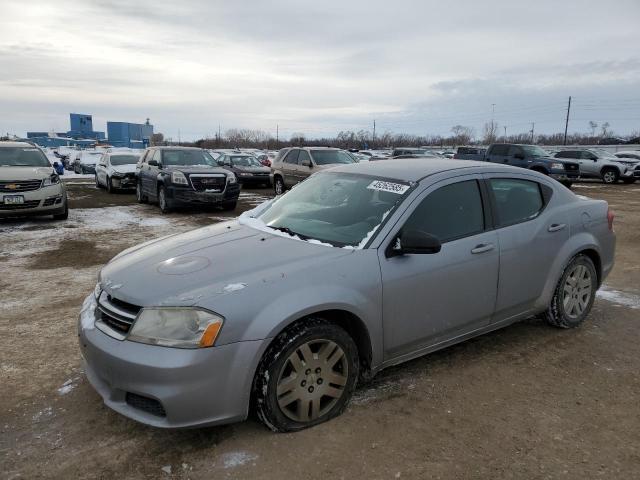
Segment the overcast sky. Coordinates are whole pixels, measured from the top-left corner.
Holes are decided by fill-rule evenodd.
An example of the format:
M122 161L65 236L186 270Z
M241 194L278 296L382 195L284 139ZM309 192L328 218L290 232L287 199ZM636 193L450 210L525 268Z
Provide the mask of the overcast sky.
M568 95L574 99L569 131L588 131L588 121L609 122L615 132L622 135L640 130L640 0L595 1L541 0L532 1L392 1L354 0L305 2L300 0L240 1L171 0L80 1L0 0L0 131L24 135L27 130L68 130L68 112L93 114L95 130L106 130L106 120L142 122L149 117L157 130L172 138L195 139L231 128L257 128L274 133L278 123L282 139L301 131L310 136L334 135L341 129L371 129L375 118L378 131L448 135L453 124L469 125L480 133L484 122L490 121L494 104L496 121L510 133L529 131L534 121L536 133L562 132Z

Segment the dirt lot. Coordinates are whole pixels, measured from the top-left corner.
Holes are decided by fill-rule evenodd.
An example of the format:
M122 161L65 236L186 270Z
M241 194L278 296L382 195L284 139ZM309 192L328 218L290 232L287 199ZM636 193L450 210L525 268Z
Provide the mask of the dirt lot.
M616 213L617 263L585 326L573 331L559 331L533 319L383 372L371 384L361 387L345 415L331 422L296 434L273 434L254 420L237 425L186 431L162 431L140 425L106 409L83 375L77 343L76 321L81 301L93 288L99 267L121 250L144 240L230 218L229 214L217 211L162 215L156 206L137 205L132 194L109 195L77 180L69 184L72 211L66 223L47 220L0 221L0 478L270 478L503 478L526 479L569 478L640 479L640 185L605 187L596 183L576 185L576 193L608 200ZM232 216L261 202L269 191L243 191L240 205Z

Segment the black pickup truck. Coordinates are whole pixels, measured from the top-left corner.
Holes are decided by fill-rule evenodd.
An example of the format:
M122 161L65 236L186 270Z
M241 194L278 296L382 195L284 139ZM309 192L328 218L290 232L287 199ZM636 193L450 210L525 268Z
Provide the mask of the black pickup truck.
M543 173L551 177L568 186L580 177L580 172L579 163L571 161L562 160L551 156L550 153L535 145L496 143L491 145L487 148L486 152L475 155L464 155L463 159L472 160L485 161L515 166L529 169Z

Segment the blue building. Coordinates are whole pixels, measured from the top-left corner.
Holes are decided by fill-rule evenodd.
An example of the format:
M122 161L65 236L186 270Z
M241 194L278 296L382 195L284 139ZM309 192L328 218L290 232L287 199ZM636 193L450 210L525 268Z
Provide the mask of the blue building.
M70 113L70 129L67 133L67 136L76 139L88 139L105 140L105 133L103 132L93 130L92 119L91 115L86 114Z
M153 127L147 118L146 124L140 124L124 122L107 122L108 143L116 147L141 148L145 148L149 146L153 132Z

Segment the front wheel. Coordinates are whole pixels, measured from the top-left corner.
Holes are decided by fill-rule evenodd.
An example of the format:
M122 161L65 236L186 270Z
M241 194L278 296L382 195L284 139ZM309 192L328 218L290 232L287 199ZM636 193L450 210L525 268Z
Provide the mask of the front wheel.
M619 176L619 175L618 171L612 168L608 168L603 170L602 175L602 179L605 184L613 184L617 183Z
M142 186L140 181L138 181L136 185L136 196L137 202L143 204L148 202L148 197L144 194L142 190Z
M171 206L167 197L166 190L164 186L160 186L159 188L158 195L158 202L161 212L165 214L170 212L171 210Z
M558 283L550 304L549 308L545 313L545 317L548 323L559 328L574 328L582 323L592 308L598 284L596 269L591 259L585 255L580 254L575 257L565 269Z
M266 352L254 379L254 395L258 417L267 426L276 432L297 431L326 421L342 413L346 407L354 391L359 373L359 360L357 348L351 336L341 327L320 318L308 318L287 329L276 338Z
M97 174L95 174L95 185L97 189L101 188L100 182L99 182Z
M59 214L54 214L53 217L54 220L66 220L68 217L68 205L66 201L65 202L65 207L63 213Z
M285 186L283 181L281 177L278 176L274 178L274 191L276 195L281 195L283 194L285 190Z
M235 201L230 201L222 203L222 209L226 211L230 211L235 210L235 209L237 205L237 200L233 200Z
M107 192L111 194L114 193L115 190L112 183L112 179L109 177L107 177L106 180Z

